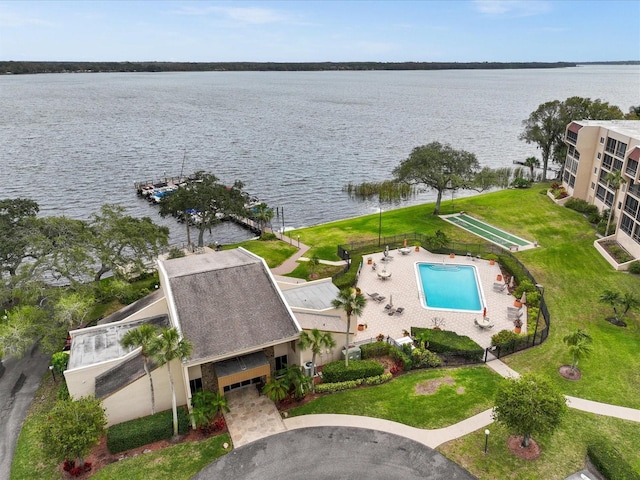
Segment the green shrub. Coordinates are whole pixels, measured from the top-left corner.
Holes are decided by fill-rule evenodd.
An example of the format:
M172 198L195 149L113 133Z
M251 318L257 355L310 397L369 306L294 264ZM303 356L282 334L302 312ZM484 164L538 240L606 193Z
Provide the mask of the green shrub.
M513 294L515 298L521 298L523 293L527 291L527 298L530 291L531 292L536 292L536 289L532 282L531 282L528 278L521 281L516 289Z
M322 371L323 377L323 381L330 383L341 382L360 379L373 376L381 375L384 371L384 367L378 361L364 360L354 360L349 362L348 368L343 361L336 361L325 364Z
M432 352L441 353L453 354L473 360L481 360L484 353L484 349L474 341L468 337L459 335L456 332L441 330L418 328L413 327L412 332L413 336L421 342L424 342L425 347Z
M316 386L316 393L331 393L351 389L364 384L369 386L382 384L390 380L392 377L392 373L383 373L383 374L366 378L341 382L328 383L324 382Z
M505 254L498 257L498 260L502 268L507 272L513 276L518 284L523 281L528 279L527 275L511 256Z
M526 303L528 307L532 307L536 308L539 307L540 303L540 299L541 297L540 292L536 290L537 291L532 291L527 293L526 299Z
M510 330L502 330L491 337L491 345L497 346L501 346L506 345L518 339L518 335Z
M353 254L352 252L350 267L348 271L344 274L336 277L333 280L334 285L340 290L353 287L356 281L356 277L360 263L362 262L362 254Z
M590 215L594 213L598 213L598 210L596 206L589 203L582 199L572 198L565 203L565 207L587 215Z
M366 344L360 346L362 359L366 359L371 358L384 356L389 354L390 344L383 341L377 341L372 343Z
M600 223L602 219L598 211L587 214L587 218L588 222L592 224L596 225Z
M264 241L270 241L277 240L278 237L273 233L269 232L264 232L260 235L259 240Z
M426 349L416 348L411 352L412 364L413 368L433 368L437 367L441 365L441 361L440 357L436 354Z
M640 261L636 261L632 263L631 263L628 268L628 272L634 274L640 274Z
M408 371L412 369L413 365L412 362L411 357L404 352L404 350L396 347L391 347L389 352L392 358L397 365L401 366L404 371Z
M603 440L599 440L587 446L587 454L592 463L602 475L609 480L640 480L640 474L634 471L621 455L610 442Z
M107 447L112 454L124 451L165 439L171 438L173 434L172 415L171 409L154 415L136 419L109 427L107 434ZM178 408L178 417L179 433L183 434L187 433L189 426L189 418L185 408Z
M181 249L175 246L172 246L169 251L168 254L168 259L172 259L181 258L186 256L184 249Z

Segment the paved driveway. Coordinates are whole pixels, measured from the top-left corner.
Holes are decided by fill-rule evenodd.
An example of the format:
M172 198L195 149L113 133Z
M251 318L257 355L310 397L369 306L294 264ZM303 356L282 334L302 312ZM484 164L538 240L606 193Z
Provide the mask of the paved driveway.
M372 480L474 480L474 476L432 449L412 440L385 432L351 427L315 427L289 431L258 440L236 449L204 468L192 480L222 480L241 479L245 480L286 479L323 480L329 479L352 480L365 478Z

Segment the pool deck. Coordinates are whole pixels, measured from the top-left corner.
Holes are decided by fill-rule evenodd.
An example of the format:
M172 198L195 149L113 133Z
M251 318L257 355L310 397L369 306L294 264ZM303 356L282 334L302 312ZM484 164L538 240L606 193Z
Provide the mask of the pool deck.
M432 328L434 317L444 318L443 330L449 330L469 337L485 348L489 347L491 336L503 329L514 330L513 322L507 318L507 307L512 307L515 298L507 293L507 288L502 292L494 292L493 285L501 271L498 264L492 265L486 260L457 256L451 258L447 255L433 254L421 248L419 252L414 252L413 247L408 255L403 255L397 250L389 251L393 258L385 265L382 261L383 252L370 255L377 266L376 272L366 263L369 255L364 256L364 263L357 285L368 300L362 316L355 320L356 323L364 323L368 327L363 331L357 331L354 342L374 337L381 333L397 339L403 337L403 331L415 327ZM481 329L474 324L474 319L483 317L481 313L433 309L424 307L421 300L422 290L417 281L415 269L416 262L428 262L449 265L471 265L477 268L478 279L484 294L487 310L487 315L495 325L490 329ZM398 315L388 315L383 308L392 299L394 307L405 307L404 313ZM392 274L390 278L381 281L377 274L383 267ZM372 300L367 294L376 292L387 298L381 303ZM526 327L526 312L522 316L524 334Z

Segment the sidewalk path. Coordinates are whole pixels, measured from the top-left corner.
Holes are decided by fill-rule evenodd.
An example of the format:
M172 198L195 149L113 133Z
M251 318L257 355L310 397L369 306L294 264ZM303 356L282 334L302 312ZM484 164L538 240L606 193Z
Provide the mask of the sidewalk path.
M279 266L271 269L272 273L275 275L285 275L293 271L298 265L298 261L309 261L309 259L303 256L311 247L285 236L283 237L281 233L275 233L276 236L282 241L298 247L298 251ZM320 260L320 263L324 264L337 266L346 264L346 261L336 261Z

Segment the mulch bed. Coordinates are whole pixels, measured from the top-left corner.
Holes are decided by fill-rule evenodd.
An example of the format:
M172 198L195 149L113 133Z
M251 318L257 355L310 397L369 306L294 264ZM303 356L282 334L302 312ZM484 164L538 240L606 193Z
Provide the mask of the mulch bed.
M523 436L519 436L511 435L507 441L507 445L510 451L516 456L525 460L533 460L538 459L541 453L541 449L535 440L531 438L529 441L529 447L521 447Z
M571 367L572 366L566 365L562 365L559 369L559 374L564 378L570 380L580 380L582 375L580 370L576 367L572 372Z

